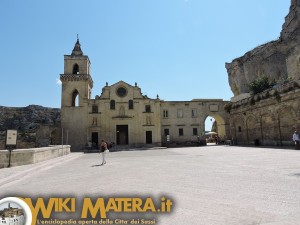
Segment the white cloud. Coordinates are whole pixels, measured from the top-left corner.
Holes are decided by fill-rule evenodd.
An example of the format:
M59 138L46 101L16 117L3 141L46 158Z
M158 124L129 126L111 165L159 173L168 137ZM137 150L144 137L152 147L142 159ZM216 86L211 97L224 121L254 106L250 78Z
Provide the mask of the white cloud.
M56 84L61 85L62 83L58 77L56 80Z

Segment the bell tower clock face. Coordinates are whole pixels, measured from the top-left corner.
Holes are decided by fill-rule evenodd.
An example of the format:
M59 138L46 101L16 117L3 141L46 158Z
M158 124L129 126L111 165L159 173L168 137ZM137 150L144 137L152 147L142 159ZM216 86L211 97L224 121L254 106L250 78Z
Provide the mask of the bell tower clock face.
M116 94L120 97L125 97L127 95L127 91L126 88L122 87L119 87L116 92L118 93Z

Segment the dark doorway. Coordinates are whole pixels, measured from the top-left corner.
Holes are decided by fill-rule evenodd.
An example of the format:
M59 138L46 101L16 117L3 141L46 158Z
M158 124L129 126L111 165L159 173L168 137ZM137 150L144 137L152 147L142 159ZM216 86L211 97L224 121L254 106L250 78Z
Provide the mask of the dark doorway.
M152 144L152 131L146 131L146 144Z
M117 125L116 127L116 131L117 141L116 139L117 145L128 145L129 141L128 143L128 125Z
M98 132L92 132L92 147L94 148L98 148Z

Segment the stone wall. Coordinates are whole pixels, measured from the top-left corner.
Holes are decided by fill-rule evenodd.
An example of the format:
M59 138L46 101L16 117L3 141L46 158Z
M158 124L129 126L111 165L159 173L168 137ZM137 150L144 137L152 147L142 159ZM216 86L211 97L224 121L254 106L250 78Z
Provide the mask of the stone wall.
M224 105L229 103L220 99L195 99L191 101L161 101L161 116L162 114L161 122L162 126L161 133L162 137L162 141L166 146L167 137L164 133L169 133L169 138L168 142L172 143L183 144L193 141L197 141L199 138L204 139L205 123L206 118L210 116L214 118L216 122L216 129L220 138L223 139L227 139L227 135L229 132L229 116L224 110ZM183 135L179 135L179 129L182 129ZM178 115L180 111L182 115Z
M53 146L40 148L26 149L17 149L12 151L11 156L11 166L18 166L23 165L32 164L40 162L58 157L66 155L70 153L70 146L68 145L59 145L57 146ZM7 150L0 150L0 168L4 168L8 167L9 161L9 151Z
M300 127L300 80L297 80L278 86L237 102L231 103L225 106L230 116L230 134L235 143L240 144L254 144L279 146L286 145L293 145L292 136L295 129Z

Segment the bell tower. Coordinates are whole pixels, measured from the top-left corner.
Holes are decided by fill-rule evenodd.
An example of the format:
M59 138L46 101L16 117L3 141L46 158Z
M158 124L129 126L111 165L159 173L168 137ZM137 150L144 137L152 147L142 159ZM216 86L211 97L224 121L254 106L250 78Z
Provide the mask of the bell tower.
M70 144L72 147L72 151L76 151L81 149L82 145L86 142L87 126L89 123L88 113L89 107L88 107L91 96L91 91L93 87L93 81L90 74L90 62L88 56L84 55L81 49L81 45L77 36L77 40L73 49L70 55L64 55L64 73L60 75L60 79L62 83L61 102L61 117L62 139L63 144Z
M93 87L93 81L90 74L90 62L88 56L84 55L81 49L81 45L77 36L77 40L73 49L71 55L64 55L64 73L60 75L60 79L62 83L62 92L61 107L73 107L82 106L85 99L90 99L91 95L91 91Z

